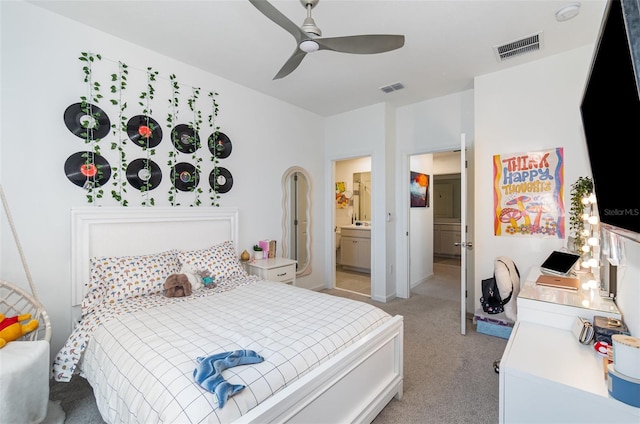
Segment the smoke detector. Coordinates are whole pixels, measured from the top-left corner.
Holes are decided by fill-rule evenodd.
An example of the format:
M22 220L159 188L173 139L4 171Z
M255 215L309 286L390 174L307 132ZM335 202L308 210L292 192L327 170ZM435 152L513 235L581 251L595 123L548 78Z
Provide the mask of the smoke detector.
M564 22L574 18L579 14L581 4L576 2L575 3L571 3L557 10L555 15L558 22Z

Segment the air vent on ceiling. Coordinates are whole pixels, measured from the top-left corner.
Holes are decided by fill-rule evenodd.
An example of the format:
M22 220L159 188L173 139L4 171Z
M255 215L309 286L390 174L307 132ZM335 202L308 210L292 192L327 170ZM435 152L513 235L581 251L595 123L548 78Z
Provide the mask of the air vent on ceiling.
M379 89L385 93L391 93L391 92L400 90L405 88L403 84L399 82L386 86L380 87L381 88Z
M494 52L498 62L528 53L540 50L543 48L543 35L542 31L521 39L498 46L494 46Z

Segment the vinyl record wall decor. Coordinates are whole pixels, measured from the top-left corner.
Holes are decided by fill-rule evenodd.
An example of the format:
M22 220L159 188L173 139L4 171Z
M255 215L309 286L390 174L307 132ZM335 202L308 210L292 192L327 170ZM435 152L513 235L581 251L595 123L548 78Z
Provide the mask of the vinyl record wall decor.
M229 192L233 185L233 176L227 168L220 166L220 161L231 156L232 144L228 135L220 131L217 121L218 112L217 93L211 91L202 97L199 88L181 84L174 74L164 77L149 66L145 71L129 69L128 65L116 60L103 60L100 54L81 51L82 77L87 89L86 94L79 96L80 101L72 103L64 109L62 122L73 136L64 166L65 175L72 184L84 190L88 203L103 204L114 201L123 206L137 203L143 206L153 206L165 187L169 206L198 206L204 203L219 207L220 194ZM208 176L208 184L201 184L201 176ZM205 136L207 147L202 148Z

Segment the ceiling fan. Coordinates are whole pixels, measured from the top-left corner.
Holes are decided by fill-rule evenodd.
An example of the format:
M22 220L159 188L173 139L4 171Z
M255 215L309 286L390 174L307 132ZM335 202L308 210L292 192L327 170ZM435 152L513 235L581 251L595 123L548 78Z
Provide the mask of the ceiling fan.
M404 45L404 35L363 35L322 38L322 33L311 16L311 11L317 4L319 0L299 0L307 11L307 17L300 28L296 25L266 0L248 0L263 14L288 32L293 35L297 44L294 52L273 79L280 79L289 74L297 68L307 53L322 50L328 50L345 53L360 54L372 54L381 53L398 49Z

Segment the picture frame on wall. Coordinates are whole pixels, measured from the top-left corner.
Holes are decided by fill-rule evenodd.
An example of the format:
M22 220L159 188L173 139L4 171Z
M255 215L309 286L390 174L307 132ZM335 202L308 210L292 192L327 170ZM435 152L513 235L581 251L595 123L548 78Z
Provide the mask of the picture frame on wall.
M430 175L412 171L410 173L410 207L429 207L429 189Z

